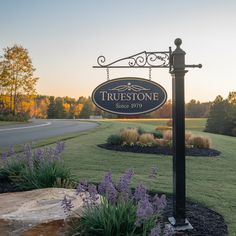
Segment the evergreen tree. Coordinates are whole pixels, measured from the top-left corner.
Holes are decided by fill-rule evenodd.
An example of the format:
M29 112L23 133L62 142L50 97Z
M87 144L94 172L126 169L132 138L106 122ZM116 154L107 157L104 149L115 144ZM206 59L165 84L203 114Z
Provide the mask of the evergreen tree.
M208 121L207 119L206 127L205 131L209 132L222 134L229 135L235 135L236 137L236 92L231 92L228 97L228 99L223 100L222 96L217 96L210 109L209 116Z
M47 116L49 119L54 118L56 118L56 106L55 101L53 96L52 95L49 99L49 103L47 111Z
M91 114L92 115L93 115L94 107L94 105L90 97L89 97L86 102L85 102L83 107L80 113L79 117L82 118L89 118Z

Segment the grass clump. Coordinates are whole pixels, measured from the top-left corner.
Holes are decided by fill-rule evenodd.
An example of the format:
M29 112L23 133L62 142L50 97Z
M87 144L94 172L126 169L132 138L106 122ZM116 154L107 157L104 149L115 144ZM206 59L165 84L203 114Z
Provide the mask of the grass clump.
M53 187L60 178L61 183L71 183L73 182L71 173L69 168L66 167L62 158L61 159L61 155L64 149L64 142L58 142L55 148L48 148L32 150L31 146L27 144L24 147L24 152L19 154L15 153L12 147L8 154L3 154L2 159L2 166L0 170L0 177L3 182L10 182L15 186L17 190L26 190L37 189L42 188Z
M122 129L120 133L121 137L123 141L123 144L132 145L136 144L137 140L138 142L139 135L138 130L135 128L124 128L126 129Z
M200 136L196 136L192 135L189 139L189 145L191 145L195 148L204 149L209 149L211 145L211 140L207 137Z
M155 139L153 134L149 133L145 133L139 136L139 144L142 146L151 146L155 144Z

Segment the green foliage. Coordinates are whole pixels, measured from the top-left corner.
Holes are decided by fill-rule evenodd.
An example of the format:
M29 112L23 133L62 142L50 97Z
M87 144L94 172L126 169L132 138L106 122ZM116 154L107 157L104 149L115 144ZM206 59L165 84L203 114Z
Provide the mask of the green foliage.
M26 145L25 148L24 153L19 154L15 154L13 150L8 156L5 155L2 168L0 170L0 178L5 181L11 182L15 185L18 190L26 190L42 188L53 187L59 178L63 182L72 183L73 179L69 168L66 167L63 161L60 156L62 149L58 148L59 143L55 149L37 149L33 151L29 145Z
M16 113L14 116L12 113L4 112L5 113L1 113L0 116L0 121L17 121L21 122L26 121L30 118L29 117L27 113Z
M56 118L56 108L54 98L52 95L49 99L49 103L47 111L47 117L50 118Z
M93 235L102 236L107 236L138 235L142 235L140 228L135 229L134 225L136 218L136 211L137 207L133 203L131 200L127 201L121 201L115 205L109 204L104 197L100 205L94 206L90 206L86 207L75 231L75 232L79 232L79 235L84 236L95 236ZM149 223L152 227L149 228L149 230L155 225L155 221L153 220L152 224Z
M113 145L121 145L123 143L123 139L122 139L121 135L113 134L114 135L110 135L107 140L107 143Z
M141 135L147 132L146 131L143 127L138 127L137 132L138 130L139 135Z
M236 126L236 92L230 92L228 98L224 100L221 96L217 96L214 102L211 107L205 130L207 132L223 134L228 135L233 135L233 130Z
M156 131L152 132L152 133L154 137L154 138L161 139L163 138L163 133L159 131Z
M81 118L89 118L92 113L94 109L94 105L90 97L89 97L86 102L85 102L83 107L79 116Z

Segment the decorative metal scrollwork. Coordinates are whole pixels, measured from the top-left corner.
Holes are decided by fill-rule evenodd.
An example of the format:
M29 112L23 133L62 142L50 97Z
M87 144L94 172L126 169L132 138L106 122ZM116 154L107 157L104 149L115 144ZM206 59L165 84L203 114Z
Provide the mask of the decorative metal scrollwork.
M128 57L122 58L110 63L106 63L106 58L103 56L99 56L97 60L98 66L94 66L94 68L151 68L155 67L160 68L170 68L171 66L170 60L171 54L171 49L168 50L170 51L154 52L148 52L144 51L134 55Z

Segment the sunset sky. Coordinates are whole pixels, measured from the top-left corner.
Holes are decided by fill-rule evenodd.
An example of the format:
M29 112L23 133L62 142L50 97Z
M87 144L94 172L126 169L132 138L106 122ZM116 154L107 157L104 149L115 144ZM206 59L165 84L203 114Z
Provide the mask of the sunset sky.
M194 1L188 0L184 1L136 0L68 0L0 0L0 55L4 54L2 48L19 44L28 49L36 70L35 76L41 77L37 85L37 92L44 95L67 96L78 98L80 96L89 96L95 87L106 80L106 69L93 69L98 56L104 55L108 62L146 50L151 51L168 50L169 45L174 49L174 38L181 37L183 42L182 47L186 52L186 64L204 64L202 69L190 69L186 76L186 102L193 98L202 101L214 100L217 95L227 96L229 92L236 90L235 66L236 62L236 0L204 0ZM167 69L152 69L152 80L162 85L167 91L169 99L171 96L171 77ZM110 78L132 76L148 78L148 69L110 69Z

